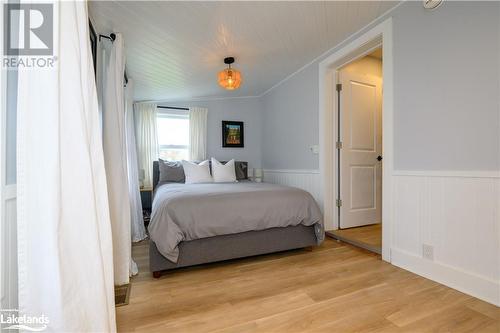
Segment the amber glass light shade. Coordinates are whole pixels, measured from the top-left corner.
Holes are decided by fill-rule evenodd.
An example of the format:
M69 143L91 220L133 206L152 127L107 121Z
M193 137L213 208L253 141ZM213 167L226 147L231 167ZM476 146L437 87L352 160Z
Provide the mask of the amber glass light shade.
M218 82L220 86L228 90L234 90L239 88L241 84L242 80L242 78L241 74L238 70L229 67L219 72L218 77Z

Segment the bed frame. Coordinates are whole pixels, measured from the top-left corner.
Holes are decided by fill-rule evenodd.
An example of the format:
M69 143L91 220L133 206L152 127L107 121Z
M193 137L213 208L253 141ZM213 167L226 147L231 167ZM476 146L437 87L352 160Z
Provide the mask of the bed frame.
M184 241L179 244L179 257L177 263L172 262L159 253L155 243L150 240L149 258L150 262L150 269L153 273L153 277L159 278L163 271L183 267L239 258L265 254L301 248L311 248L317 244L314 226L305 226L300 225L296 226L281 228L272 228L260 231L253 231L212 237L188 241ZM153 165L153 188L155 189L159 179L159 168L158 163L156 160ZM247 162L237 162L240 166L240 170L244 170L246 176Z

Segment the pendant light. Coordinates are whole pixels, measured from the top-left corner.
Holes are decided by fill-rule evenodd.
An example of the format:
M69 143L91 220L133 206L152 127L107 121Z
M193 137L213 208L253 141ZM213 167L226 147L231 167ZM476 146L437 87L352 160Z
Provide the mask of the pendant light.
M241 84L242 80L241 73L237 70L231 67L231 64L235 62L233 57L228 57L224 59L224 63L229 67L223 70L218 73L218 81L219 85L228 90L234 90L239 88Z

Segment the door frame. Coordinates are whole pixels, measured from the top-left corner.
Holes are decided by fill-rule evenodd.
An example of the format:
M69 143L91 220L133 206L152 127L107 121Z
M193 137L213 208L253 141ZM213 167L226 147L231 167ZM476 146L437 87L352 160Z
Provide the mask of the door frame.
M337 80L337 70L343 66L368 54L382 44L383 56L382 68L383 76L382 119L382 149L384 158L382 180L382 259L391 262L391 252L393 213L392 183L393 167L393 109L394 103L393 64L393 36L392 18L388 18L345 45L319 63L319 134L320 150L319 157L321 193L323 197L325 230L337 230L339 226L336 203L337 183L336 179L338 164L335 145L337 136L337 95L335 87Z

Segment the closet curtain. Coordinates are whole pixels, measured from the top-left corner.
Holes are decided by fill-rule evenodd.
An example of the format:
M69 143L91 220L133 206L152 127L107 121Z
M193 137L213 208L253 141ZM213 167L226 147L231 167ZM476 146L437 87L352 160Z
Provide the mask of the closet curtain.
M134 108L136 136L138 157L139 172L144 175L143 184L144 188L151 188L153 183L152 177L153 161L157 160L159 152L157 133L157 104L151 103L134 103Z
M206 159L207 155L207 127L208 109L204 108L197 107L189 108L189 139L190 137L189 146L189 159L192 161L202 161Z
M103 102L103 142L110 213L111 221L113 244L114 276L116 285L122 285L129 282L129 270L133 267L131 256L131 214L128 179L125 122L124 89L124 79L125 61L123 49L123 38L120 33L116 33L116 39L110 46L110 51L105 68Z
M45 315L49 320L45 332L115 332L112 243L105 170L98 112L98 106L92 59L89 42L89 27L86 1L46 1L53 5L54 41L54 54L58 58L53 69L19 68L17 123L17 226L19 306L20 316Z
M125 90L125 112L126 134L127 155L128 177L129 191L131 214L131 236L133 242L137 242L146 238L146 233L144 225L140 192L137 154L136 147L135 131L133 105L133 89L134 87L133 80L129 78ZM136 273L134 270L132 273Z

